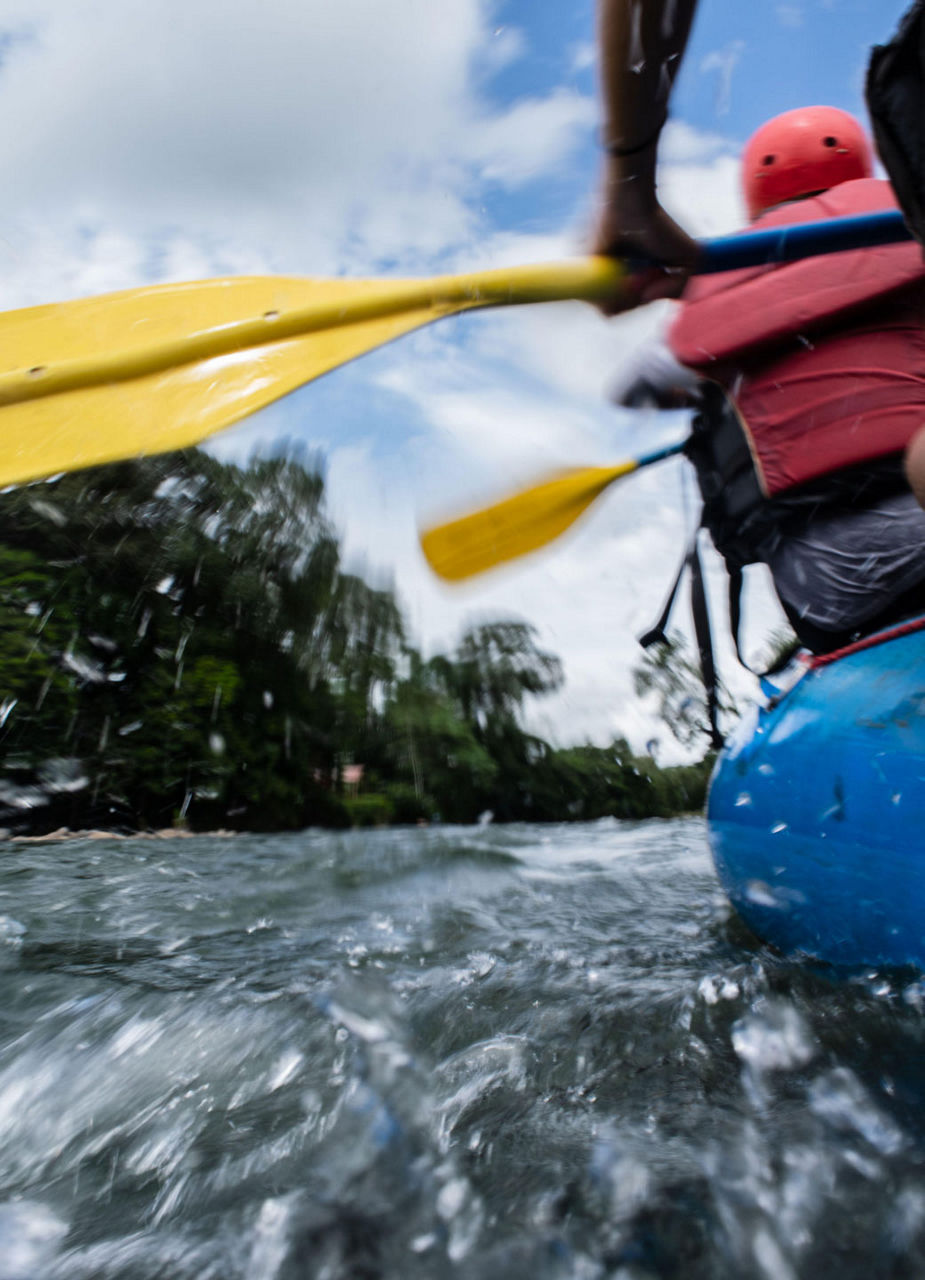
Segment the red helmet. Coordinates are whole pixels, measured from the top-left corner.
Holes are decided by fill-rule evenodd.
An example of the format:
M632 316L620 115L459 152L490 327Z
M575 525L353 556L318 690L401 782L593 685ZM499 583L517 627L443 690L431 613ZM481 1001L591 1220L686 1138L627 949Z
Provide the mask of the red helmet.
M759 128L746 145L743 155L743 187L750 220L777 204L829 189L843 182L872 176L871 147L860 123L848 113L834 107L814 106L788 111L772 119Z

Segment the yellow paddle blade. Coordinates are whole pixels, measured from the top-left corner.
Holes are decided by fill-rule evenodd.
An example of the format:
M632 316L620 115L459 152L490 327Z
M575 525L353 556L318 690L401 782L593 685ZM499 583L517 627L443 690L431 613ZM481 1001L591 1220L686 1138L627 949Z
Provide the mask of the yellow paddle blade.
M446 315L481 307L569 299L596 301L615 296L626 273L620 264L610 259L591 258L562 263L407 281L241 277L159 286L0 314L0 487L68 470L193 445L307 382L403 334Z
M550 476L539 484L509 497L494 505L429 529L421 534L420 543L426 559L436 574L449 581L461 581L539 549L556 539L570 527L610 484L640 467L640 460L631 460L615 466L572 469Z

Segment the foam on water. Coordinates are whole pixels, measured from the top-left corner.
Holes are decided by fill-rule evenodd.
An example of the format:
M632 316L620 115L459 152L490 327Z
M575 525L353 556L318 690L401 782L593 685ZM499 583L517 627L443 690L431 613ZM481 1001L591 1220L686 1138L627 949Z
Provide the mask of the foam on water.
M274 1280L433 1277L618 1280L906 1276L925 1274L925 1001L917 974L835 975L774 957L741 927L716 888L700 821L563 827L444 829L183 841L167 851L139 841L3 847L0 865L0 953L6 998L0 1016L0 1279L158 1277Z

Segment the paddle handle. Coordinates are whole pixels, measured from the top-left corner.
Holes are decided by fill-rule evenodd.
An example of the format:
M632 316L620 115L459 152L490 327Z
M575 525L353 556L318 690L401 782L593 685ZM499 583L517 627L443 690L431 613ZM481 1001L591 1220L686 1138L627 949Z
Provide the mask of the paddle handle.
M701 241L696 275L798 261L813 256L903 242L913 238L899 210L890 210L734 234ZM592 257L520 268L484 272L477 276L448 278L437 283L451 286L450 293L465 291L481 305L500 305L573 298L595 303L611 298L621 285L640 265L606 257Z

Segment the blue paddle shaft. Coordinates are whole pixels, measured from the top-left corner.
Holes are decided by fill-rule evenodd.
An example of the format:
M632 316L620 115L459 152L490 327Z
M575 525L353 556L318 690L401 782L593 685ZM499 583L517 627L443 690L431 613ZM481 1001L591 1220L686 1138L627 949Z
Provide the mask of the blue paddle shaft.
M667 458L681 453L685 448L688 442L686 438L636 458L637 468L642 468Z
M703 243L696 274L706 274L799 260L807 257L852 249L866 248L908 240L912 238L900 212L896 210L779 227L743 234L719 237Z

